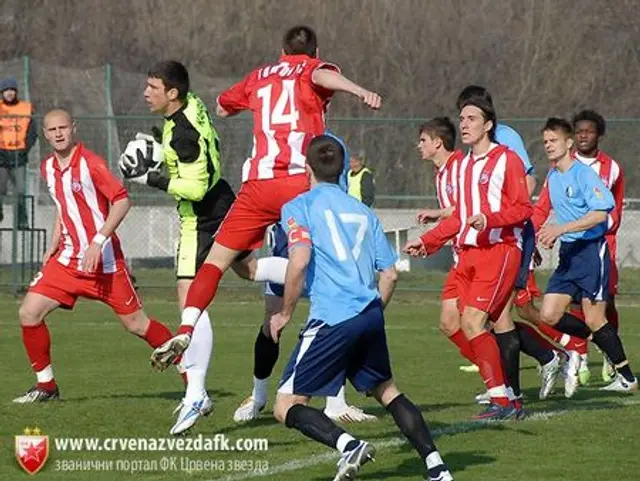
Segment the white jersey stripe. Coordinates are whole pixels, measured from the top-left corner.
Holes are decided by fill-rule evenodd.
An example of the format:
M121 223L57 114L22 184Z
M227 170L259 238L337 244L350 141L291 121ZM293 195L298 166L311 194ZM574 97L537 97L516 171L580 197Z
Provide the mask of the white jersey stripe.
M67 209L67 214L72 221L76 230L80 244L77 256L79 261L82 259L89 243L87 237L73 192L72 181L72 169L70 168L65 171L62 175L63 192L64 192ZM78 270L81 270L81 262L78 262Z
M306 157L301 153L306 134L298 131L293 131L289 133L287 143L291 148L291 157L288 169L289 175L295 175L305 173Z
M66 266L70 264L71 257L73 253L73 243L67 229L61 215L61 233L63 237L62 242L64 247L57 258L58 262ZM61 206L56 196L55 170L53 164L54 160L53 156L47 160L45 168L47 177L47 183L49 187L52 199L56 205L58 212L61 212Z
M504 181L506 172L506 154L502 154L497 161L489 180L489 184L488 199L491 212L498 212L501 210L502 198L502 193L504 185ZM492 228L489 234L490 243L497 243L501 241L502 229L500 228Z

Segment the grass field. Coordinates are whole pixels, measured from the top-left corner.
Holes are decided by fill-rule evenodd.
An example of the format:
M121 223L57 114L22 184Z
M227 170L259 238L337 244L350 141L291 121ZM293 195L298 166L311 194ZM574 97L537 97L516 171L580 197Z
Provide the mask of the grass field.
M239 402L251 391L253 341L264 312L257 290L223 289L210 311L215 326L216 348L209 380L210 393L216 398L216 411L196 425L190 436L224 434L234 441L240 438L268 438L270 448L265 452L64 452L55 450L54 438L70 437L113 438L145 438L168 437L172 411L182 396L180 377L175 372L153 373L148 364L149 350L144 342L124 332L108 309L96 303L80 302L73 312L58 311L48 319L53 345L53 362L63 401L40 405L13 405L10 400L34 382L21 342L17 321L18 299L0 297L0 350L3 354L2 372L4 381L0 386L0 480L28 479L14 457L14 436L36 426L49 436L52 449L47 463L35 480L139 480L143 481L236 479L309 480L332 480L337 454L274 422L269 405L259 422L237 426L230 417ZM438 309L436 298L423 292L399 292L387 312L388 334L395 376L401 389L418 404L437 437L438 446L458 481L501 480L577 480L590 479L627 481L638 480L640 397L606 394L598 391L600 355L592 351L593 385L581 389L571 401L564 399L560 384L550 401L536 401L539 381L533 361L523 357L523 384L531 417L526 421L497 424L471 423L470 418L479 408L471 401L482 385L477 375L460 373L461 357L437 329ZM372 400L348 391L349 400L380 416L379 422L350 426L353 432L378 446L377 461L363 468L359 480L422 480L422 467L414 451L402 440L391 419ZM141 289L147 312L174 327L178 321L173 289ZM622 333L630 359L637 359L640 345L639 307L621 307ZM284 334L282 352L271 386L272 393L307 309L303 305L296 314L299 324ZM112 462L110 471L62 471L78 460ZM180 458L217 461L205 470L180 471ZM165 457L176 458L175 470L144 470ZM144 286L158 277L152 272L138 272L138 278ZM414 286L418 282L413 275L401 278L401 285ZM141 459L149 462L138 471L125 470ZM633 298L620 299L631 306ZM117 458L130 462L116 465ZM260 473L251 468L267 468Z

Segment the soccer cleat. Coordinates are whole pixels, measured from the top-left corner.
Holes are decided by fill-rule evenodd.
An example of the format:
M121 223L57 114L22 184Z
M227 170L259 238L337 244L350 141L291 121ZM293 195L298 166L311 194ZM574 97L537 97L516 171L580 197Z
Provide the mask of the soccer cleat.
M506 407L493 403L491 403L485 410L473 416L474 420L498 421L511 419L516 417L517 411L515 407L511 404Z
M183 399L178 407L174 410L174 414L178 411L178 416L175 423L170 430L170 434L175 435L179 435L184 433L194 425L201 416L208 416L213 410L213 404L210 398L206 392L203 392L201 398L193 402L188 403Z
M459 366L459 370L468 373L477 373L479 372L479 368L477 365L473 364L469 365L467 365Z
M324 414L335 422L348 423L355 423L377 421L377 416L365 413L362 409L354 406L346 406L342 411L338 412L328 411L325 407Z
M429 477L424 480L426 481L455 481L448 469L446 465L443 464L429 470Z
M191 336L187 334L178 334L164 343L153 351L150 360L153 368L159 371L164 371L169 366L175 363L190 344Z
M603 382L611 382L615 379L616 375L615 367L613 365L609 360L607 356L603 354L602 372L601 373Z
M579 385L579 376L578 374L581 362L581 355L576 351L567 351L568 359L565 365L565 370L564 374L565 382L565 397L570 399L574 395Z
M581 361L578 373L579 380L580 386L584 386L588 385L591 375L588 363L588 354L581 354Z
M557 352L554 351L554 358L546 364L541 367L540 372L542 379L542 384L539 393L539 399L542 400L546 399L554 389L556 381L560 372L560 357Z
M363 465L370 461L374 461L375 449L372 445L361 440L356 448L343 454L337 464L338 472L332 481L347 481L355 479L357 473Z
M615 380L610 384L599 389L603 391L626 392L632 392L638 390L638 379L634 377L634 381L632 382L627 381L622 375L618 374Z
M45 402L60 399L60 394L57 385L54 390L50 391L42 389L36 386L34 386L28 390L25 394L16 398L11 402L15 403L26 404L30 403Z
M258 418L259 414L262 412L266 405L266 402L260 405L255 402L253 396L250 396L245 399L235 411L232 419L236 422L244 422L251 421Z
M478 404L483 405L487 405L491 403L491 397L490 392L486 391L483 393L477 394L475 397L475 402Z
M524 407L523 401L522 400L522 396L521 396L513 401L512 402L513 406L516 410L515 419L519 421L527 418L528 414Z

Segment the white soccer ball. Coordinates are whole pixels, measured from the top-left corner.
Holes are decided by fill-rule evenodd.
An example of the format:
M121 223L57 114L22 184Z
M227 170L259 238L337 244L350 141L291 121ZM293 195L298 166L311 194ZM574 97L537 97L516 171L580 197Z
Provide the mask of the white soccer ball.
M144 134L137 134L136 139L129 142L124 151L123 156L125 159L125 163L132 167L138 165L140 157L150 164L148 171L155 171L160 169L164 160L164 155L162 145L155 141L152 136Z

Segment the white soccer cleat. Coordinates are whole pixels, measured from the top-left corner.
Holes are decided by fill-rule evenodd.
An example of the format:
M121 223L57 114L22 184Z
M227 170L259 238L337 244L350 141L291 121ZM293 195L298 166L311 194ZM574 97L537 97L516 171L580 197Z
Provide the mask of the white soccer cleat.
M564 374L565 380L565 397L570 399L574 395L579 385L579 370L581 362L581 355L576 351L567 351L568 359L565 365L565 370Z
M338 471L333 481L349 481L355 479L356 475L361 467L369 461L374 461L375 449L372 445L364 441L360 441L359 445L354 449L343 454L337 464L338 468Z
M487 405L491 403L491 397L490 392L486 391L483 393L481 393L475 396L475 399L474 397L476 403L482 405Z
M188 347L192 337L188 334L178 334L164 343L153 351L150 360L152 367L159 371L164 371L169 366L173 364L176 360Z
M206 392L203 392L201 398L193 402L187 402L183 400L173 413L178 412L178 416L175 423L170 430L170 434L175 435L179 435L184 433L192 427L194 426L198 419L202 416L208 416L213 410L213 404L210 398Z
M252 396L250 396L245 399L235 411L232 419L236 422L246 422L251 421L258 418L260 414L264 409L266 405L266 402L262 404L257 404Z
M615 380L610 384L606 386L599 389L603 391L622 392L632 392L638 390L638 379L634 377L634 381L632 382L627 381L623 376L618 374Z
M541 367L540 371L542 379L542 384L539 393L539 399L542 400L546 399L554 389L556 381L560 372L560 357L557 352L554 351L554 358L546 364Z
M603 382L610 382L614 380L616 376L616 371L614 366L609 360L607 356L603 354L602 370L601 374Z
M339 411L329 411L325 407L324 414L335 422L348 423L355 423L376 421L377 417L374 415L365 413L362 409L354 406L346 406L345 408Z

